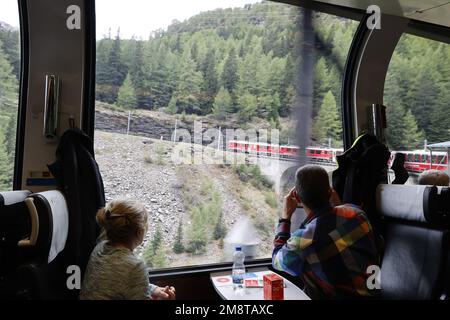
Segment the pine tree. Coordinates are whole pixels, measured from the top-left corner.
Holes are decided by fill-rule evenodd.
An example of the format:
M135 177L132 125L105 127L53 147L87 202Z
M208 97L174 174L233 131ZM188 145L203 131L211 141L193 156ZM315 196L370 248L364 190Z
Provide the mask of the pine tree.
M144 69L144 41L137 41L135 47L134 53L130 69L130 74L132 82L136 95L136 106L140 108L144 108L149 106L149 97L150 93L146 86L146 77Z
M225 119L227 116L227 114L231 113L233 108L232 107L232 101L231 96L227 90L223 87L221 87L214 100L213 107L212 111L214 116L218 119Z
M177 105L177 101L176 97L172 96L167 107L167 111L171 114L176 114L178 110Z
M158 247L149 264L152 268L163 268L167 266L167 260L166 255L167 257L166 251L163 245L159 247Z
M280 98L278 93L275 93L275 94L271 96L268 113L268 120L274 121L277 125L278 127L279 121L279 112L281 104L280 102Z
M7 153L5 148L4 139L0 130L0 190L10 190L12 186L12 180L13 166Z
M211 110L218 88L218 82L216 69L215 52L214 50L209 50L205 58L201 69L203 77L202 90L202 114L210 114Z
M285 67L283 73L283 77L279 92L280 96L280 104L279 115L282 117L287 117L290 113L293 100L294 92L294 86L293 82L294 78L294 66L291 55L289 54L286 60Z
M109 89L105 98L106 102L113 103L117 100L118 91L124 80L127 75L127 69L126 65L122 63L121 56L121 46L120 31L118 30L116 38L113 43L108 57L107 64L107 71L108 71L106 84L110 85L108 89Z
M420 147L423 142L423 133L419 129L416 121L411 111L406 109L401 103L390 105L387 109L387 117L388 127L386 131L386 139L390 147L395 150L408 150Z
M125 109L129 109L136 108L137 100L134 88L131 79L130 75L128 75L125 80L123 84L120 88L118 92L117 103L116 103L118 107Z
M2 31L0 28L0 43L3 43L3 45L0 44L0 50L3 49L3 51L6 56L6 58L13 69L12 72L18 82L19 78L20 66L20 36L18 30L10 30Z
M267 80L268 59L264 59L267 61L262 62L261 59L266 58L262 52L261 38L254 36L252 39L250 46L251 50L246 55L239 65L238 72L238 82L237 84L238 94L241 95L247 92L254 95L259 95L260 86L265 87Z
M185 251L189 253L204 253L208 238L205 226L204 217L202 212L200 208L196 207L191 212L192 219L190 227L188 230L188 243L186 247L185 246Z
M157 224L155 233L152 240L151 241L151 247L150 247L154 255L157 251L161 246L162 242L162 234L161 229L159 224Z
M226 234L226 228L223 221L223 212L221 211L217 220L214 231L214 235L213 236L214 240L219 240L224 238Z
M110 69L108 65L108 59L109 53L111 49L111 41L107 39L103 39L97 42L96 59L96 99L100 101L106 102L110 101L109 95L110 89Z
M238 109L239 107L238 113L239 121L242 123L249 121L256 115L258 105L257 102L257 97L247 92L238 97Z
M324 57L321 57L317 62L315 68L314 86L313 107L313 117L316 117L324 98L326 93L331 90L330 84L331 80L329 75L327 65Z
M237 58L234 47L229 52L227 58L223 67L222 74L221 73L222 86L230 92L230 94L233 94L236 87L239 79L238 76L238 69Z
M330 137L333 144L338 145L342 140L342 127L340 119L340 116L333 93L330 91L328 91L325 96L322 103L317 116L314 121L313 130L313 139L317 142L325 145Z
M414 116L411 111L412 110L408 110L405 112L404 121L404 143L405 147L410 148L417 148L421 146L423 144L424 136L423 132L418 128L417 122Z
M16 128L17 126L16 113L14 112L10 115L8 123L6 127L4 135L5 135L5 146L7 154L9 157L11 163L14 161L16 144Z
M179 227L178 225L177 233L173 247L173 252L178 254L184 252L183 237L182 223L180 219Z
M7 59L5 53L1 50L2 45L0 41L0 108L4 107L10 110L17 105L18 89L18 84L17 80L13 74L13 69Z
M430 133L431 123L431 111L439 94L438 87L436 81L438 77L437 70L431 67L429 63L421 63L423 64L417 67L419 72L414 80L412 81L411 86L408 91L407 99L407 103L417 120L419 128L424 131L427 135Z
M437 142L450 141L450 109L448 103L450 100L450 88L448 88L448 83L441 83L440 86L439 94L437 99L431 111L430 120L430 126L428 132L427 139L431 142Z
M418 127L417 123L411 110L407 110L402 100L401 96L402 88L400 87L397 73L388 73L385 86L386 112L387 121L386 138L388 145L395 150L406 150L418 147L422 144L424 138L423 133Z
M181 64L180 75L177 88L175 94L174 94L177 99L177 104L178 112L185 112L188 114L196 113L194 114L201 114L201 110L200 99L201 91L202 77L200 72L196 71L196 65L194 60L186 53Z

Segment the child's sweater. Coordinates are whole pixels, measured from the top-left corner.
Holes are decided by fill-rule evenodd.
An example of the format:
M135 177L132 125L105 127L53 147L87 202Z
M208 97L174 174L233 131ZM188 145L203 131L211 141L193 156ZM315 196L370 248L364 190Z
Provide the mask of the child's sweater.
M134 255L132 251L123 247L113 247L106 241L101 241L94 249L90 257L84 278L80 295L80 299L85 300L114 300L125 299L144 300L151 299L151 295L156 286L149 283L148 270L144 262Z

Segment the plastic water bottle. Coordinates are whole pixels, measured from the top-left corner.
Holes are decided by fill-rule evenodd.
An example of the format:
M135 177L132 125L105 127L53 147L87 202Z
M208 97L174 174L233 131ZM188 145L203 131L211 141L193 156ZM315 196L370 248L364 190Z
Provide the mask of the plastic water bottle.
M245 294L244 274L245 276L245 264L244 266L245 255L242 251L241 247L237 246L235 251L233 255L232 278L233 282L233 288L235 293L241 295Z

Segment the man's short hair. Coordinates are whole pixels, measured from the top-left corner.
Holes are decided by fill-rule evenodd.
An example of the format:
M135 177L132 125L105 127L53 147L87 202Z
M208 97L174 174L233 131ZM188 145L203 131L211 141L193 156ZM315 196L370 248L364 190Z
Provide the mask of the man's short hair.
M315 165L306 165L299 168L296 173L296 189L299 197L304 205L313 210L329 204L329 200L330 196L329 191L330 189L328 173L322 167Z
M421 173L418 179L418 183L421 185L428 185L445 186L449 186L450 180L450 178L447 173L444 172L439 170L433 170L435 169L431 170L428 170Z

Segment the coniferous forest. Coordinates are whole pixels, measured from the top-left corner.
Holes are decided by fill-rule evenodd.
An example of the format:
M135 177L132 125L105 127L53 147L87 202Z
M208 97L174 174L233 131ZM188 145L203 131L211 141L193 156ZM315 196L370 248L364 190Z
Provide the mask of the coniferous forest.
M171 114L185 114L208 115L225 120L229 116L235 116L244 124L256 118L264 118L278 128L291 113L294 103L296 83L301 75L301 57L297 49L302 40L302 23L299 9L288 5L264 2L239 8L215 10L201 13L182 22L174 20L167 29L152 31L147 39L134 38L122 39L118 29L97 40L96 100L112 104L121 109L138 109L161 110ZM410 35L403 35L392 58L385 84L385 100L388 122L387 138L390 149L413 149L421 147L425 138L429 143L450 140L450 45ZM342 75L348 51L358 22L323 14L314 14L316 45L311 135L312 144L340 146L342 131L340 111L340 95ZM0 188L5 189L11 185L14 152L20 59L18 30L0 23Z

